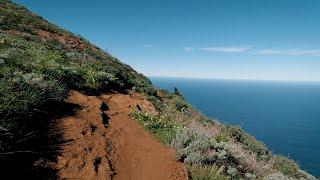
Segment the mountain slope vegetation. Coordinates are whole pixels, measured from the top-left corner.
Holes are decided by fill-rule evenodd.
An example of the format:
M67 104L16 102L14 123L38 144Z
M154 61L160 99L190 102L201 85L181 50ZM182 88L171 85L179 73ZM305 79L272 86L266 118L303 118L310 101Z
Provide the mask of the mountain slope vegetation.
M56 26L48 22L24 8L6 0L0 0L0 128L0 138L1 163L4 167L8 167L8 161L13 162L16 156L18 162L21 156L25 157L30 155L31 159L38 156L35 152L34 145L39 139L39 131L43 131L44 119L61 112L63 101L70 89L78 90L90 94L97 94L108 91L114 91L125 92L129 89L148 94L154 93L155 91L150 81L144 76L97 47L91 44L83 38L75 35ZM56 112L51 112L53 106ZM46 150L42 149L36 152Z
M79 35L75 35L45 20L41 17L30 12L25 8L7 0L0 0L0 157L0 164L2 172L9 174L15 171L19 171L23 174L31 173L34 178L44 178L51 170L45 167L41 171L34 166L35 161L54 152L53 142L47 139L48 125L49 120L69 113L70 105L64 102L70 90L76 90L88 95L98 95L108 92L118 92L126 94L133 91L144 95L157 108L157 113L153 114L142 113L137 106L137 111L132 113L131 117L135 119L159 140L176 150L177 154L177 160L185 163L189 168L190 179L316 179L307 173L301 170L295 162L282 156L275 155L261 142L237 127L221 124L204 116L186 102L177 89L172 93L155 88L150 80L116 58L92 44Z

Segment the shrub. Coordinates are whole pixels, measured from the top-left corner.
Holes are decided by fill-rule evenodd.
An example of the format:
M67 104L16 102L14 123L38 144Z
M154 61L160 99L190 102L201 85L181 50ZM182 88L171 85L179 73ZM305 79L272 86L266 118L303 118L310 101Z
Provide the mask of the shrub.
M223 174L224 168L222 165L220 168L214 165L199 165L193 164L195 165L190 165L188 166L188 170L190 175L190 179L195 180L226 180L231 179L231 178Z
M226 132L228 131L226 131L222 129L223 130L220 130L218 134L214 136L215 140L218 142L228 142L229 140L229 134Z
M188 163L209 164L222 162L224 160L228 157L227 151L228 145L225 143L217 143L214 138L210 138L203 134L199 132L186 128L178 131L175 138L171 144L177 151L177 157L182 161Z
M183 97L179 95L175 95L173 96L173 100L175 107L175 109L181 112L183 111L188 107L190 106L183 100L185 99L181 98Z
M284 175L285 174L279 173L274 173L272 174L271 174L263 178L263 180L294 180L294 179Z
M178 87L174 87L173 95L179 96L183 98L181 93L180 92L177 88Z
M296 174L299 170L299 166L292 160L279 155L275 155L273 159L273 167L278 170L285 175L292 175Z
M256 154L257 154L259 159L266 159L264 160L270 159L271 155L271 154L266 145L260 141L258 141L252 136L244 132L240 127L228 125L226 125L222 127L221 131L224 133L230 134L229 135L229 136L238 142L244 145L245 148L251 151Z
M147 100L149 100L154 106L157 111L161 111L164 107L164 103L159 99L155 96L151 95L149 96L148 96Z
M183 109L177 108L177 99L177 98L173 97L168 100L163 100L165 101L158 100L157 103L160 104L161 109L159 111L160 116L165 119L168 119L177 123L181 125L182 126L188 126L190 123L195 122L199 123L204 126L210 125L214 125L214 121L210 120L207 117L200 113L195 109L190 106L186 107L185 105ZM183 104L186 103L183 100ZM178 99L178 100L182 100L180 99Z
M152 132L155 136L157 138L167 144L170 144L175 136L177 129L181 128L180 127L171 122L161 118L162 117L147 114L140 112L134 112L136 113L132 113L132 116L142 125L147 129Z
M257 155L243 148L241 144L236 142L230 141L229 144L228 152L230 153L230 157L229 161L232 161L228 163L234 162L232 167L238 168L237 169L240 173L240 174L244 175L247 173L253 174L258 176L259 177L264 176L264 175L269 173L271 168L271 166L269 162L264 160L258 160Z
M227 170L227 174L231 176L232 177L236 177L238 173L237 169L232 167L228 167Z
M305 172L301 170L297 164L292 160L288 158L284 157L280 155L276 155L272 158L273 164L273 168L280 172L282 174L286 176L285 178L290 179L302 179L311 180L315 180L316 178Z

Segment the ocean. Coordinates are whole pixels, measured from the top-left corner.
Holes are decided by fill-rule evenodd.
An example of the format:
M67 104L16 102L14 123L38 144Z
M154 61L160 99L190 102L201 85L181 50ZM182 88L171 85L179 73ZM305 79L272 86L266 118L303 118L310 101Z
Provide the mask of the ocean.
M251 80L229 80L207 79L177 78L169 78L151 77L153 84L162 89L173 90L173 87L177 87L181 92L187 101L203 113L212 118L217 119L221 122L241 126L244 130L263 142L276 154L281 154L297 161L301 168L314 175L320 176L320 83L312 82L263 81Z

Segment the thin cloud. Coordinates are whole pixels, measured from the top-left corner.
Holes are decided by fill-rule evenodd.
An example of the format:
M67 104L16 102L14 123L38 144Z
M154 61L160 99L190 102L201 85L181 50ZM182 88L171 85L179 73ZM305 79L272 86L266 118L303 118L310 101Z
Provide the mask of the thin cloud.
M194 51L194 48L192 47L186 47L185 46L184 51L189 52Z
M279 50L267 49L263 49L265 50L260 50L255 53L255 54L262 55L281 55L298 56L320 56L320 49L295 49Z
M200 48L198 49L202 51L215 52L232 53L240 53L245 52L253 48L251 46L247 46L237 47L233 46L235 47L210 47Z

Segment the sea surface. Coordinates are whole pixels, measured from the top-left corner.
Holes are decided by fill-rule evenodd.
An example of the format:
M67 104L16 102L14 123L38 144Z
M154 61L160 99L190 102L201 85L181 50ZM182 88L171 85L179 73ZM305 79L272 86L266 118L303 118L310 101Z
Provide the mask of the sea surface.
M283 155L291 158L297 161L301 168L314 175L320 176L320 83L312 82L261 81L251 80L228 80L206 79L176 78L167 78L151 77L153 84L160 88L171 90L176 87L181 91L186 100L203 113L222 122L240 126L259 140L263 141L274 153Z

